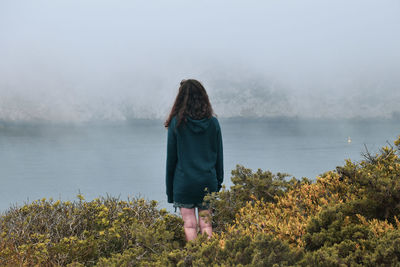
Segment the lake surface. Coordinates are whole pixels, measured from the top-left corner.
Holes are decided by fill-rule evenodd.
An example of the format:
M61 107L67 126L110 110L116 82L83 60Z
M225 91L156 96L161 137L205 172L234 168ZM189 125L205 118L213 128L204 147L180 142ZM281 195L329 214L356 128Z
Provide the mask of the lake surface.
M0 123L0 211L4 211L12 204L20 204L45 197L66 200L75 200L79 191L89 200L107 194L125 199L129 196L138 196L159 201L160 206L172 211L172 205L166 203L165 186L166 133L161 120L133 120L128 122L95 124L91 123L80 125L64 125ZM400 123L392 120L327 120L263 119L220 119L224 148L225 186L230 187L230 173L237 163L254 170L259 169L289 173L297 178L306 177L313 179L319 174L344 164L345 159L360 160L365 144L371 152L377 152L380 147L393 142L400 133ZM348 143L349 135L352 141Z

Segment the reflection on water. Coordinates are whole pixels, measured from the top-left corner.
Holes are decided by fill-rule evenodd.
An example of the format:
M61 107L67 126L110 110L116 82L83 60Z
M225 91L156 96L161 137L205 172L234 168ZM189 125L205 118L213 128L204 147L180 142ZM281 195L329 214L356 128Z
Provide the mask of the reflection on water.
M166 131L159 120L136 120L125 123L118 123L75 125L17 124L0 123L0 210L5 210L12 203L22 204L26 200L32 200L44 197L67 200L74 200L79 190L89 200L99 196L108 194L126 199L127 196L142 196L148 199L157 199L161 206L173 210L166 202L164 177L166 149ZM400 123L388 120L376 121L340 121L272 119L268 120L254 119L220 119L223 134L225 175L225 185L230 186L230 172L238 163L253 169L259 168L276 172L286 172L298 178L304 177L313 178L324 171L331 170L344 163L344 159L360 160L365 143L370 151L376 151L388 141L392 142L400 132Z

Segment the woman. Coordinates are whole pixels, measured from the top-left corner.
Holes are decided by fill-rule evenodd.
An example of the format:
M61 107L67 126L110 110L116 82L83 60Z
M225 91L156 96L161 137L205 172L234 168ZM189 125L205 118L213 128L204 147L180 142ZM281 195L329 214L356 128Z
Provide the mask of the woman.
M181 82L180 87L170 114L164 125L168 130L166 170L166 190L168 199L168 203L174 203L175 210L179 207L184 223L184 229L187 241L197 238L197 221L195 212L195 208L198 207L199 221L199 225L201 233L205 233L210 237L212 234L212 227L210 218L211 212L208 205L203 201L204 195L208 192L218 192L221 188L223 180L223 150L221 130L219 123L213 112L207 93L201 83L193 79L188 79Z

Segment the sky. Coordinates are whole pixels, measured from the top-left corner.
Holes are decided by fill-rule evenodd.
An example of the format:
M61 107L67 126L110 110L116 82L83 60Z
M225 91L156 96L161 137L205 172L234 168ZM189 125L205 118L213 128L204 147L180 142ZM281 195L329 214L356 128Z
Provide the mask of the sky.
M400 118L400 4L399 0L265 0L261 1L215 0L196 1L184 0L148 0L144 1L126 0L38 0L32 1L0 0L0 121L85 122L95 120L125 120L135 118L150 118L165 119L173 103L181 79L196 78L205 86L214 109L219 117L289 117L312 118Z

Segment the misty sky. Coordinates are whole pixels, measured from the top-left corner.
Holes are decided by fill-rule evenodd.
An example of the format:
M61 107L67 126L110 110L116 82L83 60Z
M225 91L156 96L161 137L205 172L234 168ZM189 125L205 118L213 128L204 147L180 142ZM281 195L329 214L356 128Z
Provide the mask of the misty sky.
M336 0L218 1L158 0L134 1L66 0L32 1L0 0L0 120L86 121L99 119L122 120L133 117L146 118L165 118L171 106L182 78L197 78L205 85L216 113L221 117L240 116L270 117L275 116L323 117L336 118L400 116L400 0Z

